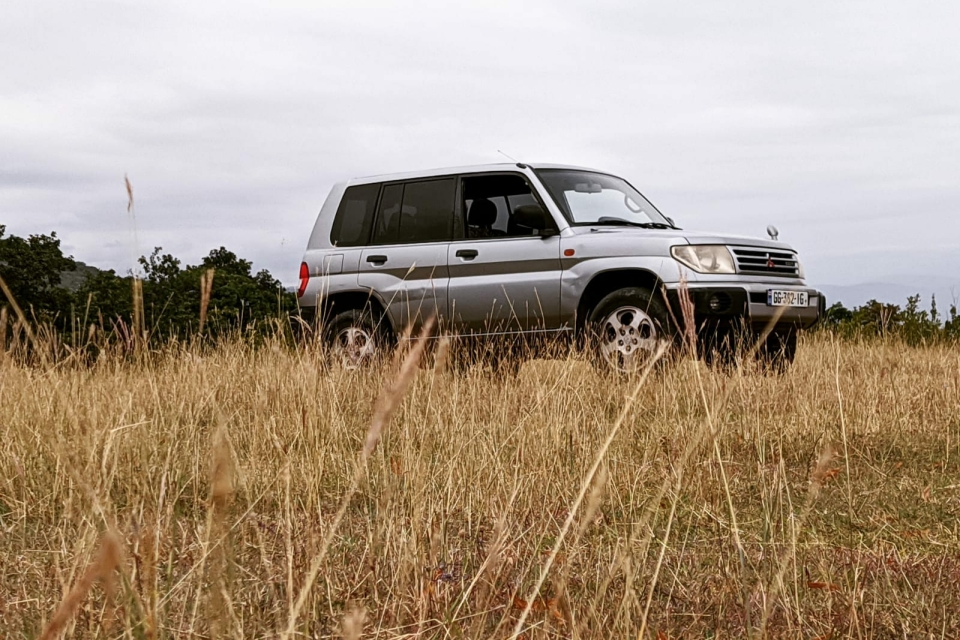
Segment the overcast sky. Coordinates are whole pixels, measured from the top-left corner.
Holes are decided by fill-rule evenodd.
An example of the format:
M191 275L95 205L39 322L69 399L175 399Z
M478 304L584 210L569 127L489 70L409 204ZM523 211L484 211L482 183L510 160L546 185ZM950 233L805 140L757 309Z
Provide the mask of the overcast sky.
M498 149L526 162L562 162L596 167L623 175L683 227L762 235L770 222L800 251L813 283L847 284L898 276L960 278L960 2L772 2L379 2L81 2L6 0L0 27L0 223L17 235L57 231L68 254L99 267L129 270L134 257L157 245L192 264L220 244L293 283L310 228L332 182L360 175L503 160ZM128 174L136 195L136 234L127 211L123 175Z

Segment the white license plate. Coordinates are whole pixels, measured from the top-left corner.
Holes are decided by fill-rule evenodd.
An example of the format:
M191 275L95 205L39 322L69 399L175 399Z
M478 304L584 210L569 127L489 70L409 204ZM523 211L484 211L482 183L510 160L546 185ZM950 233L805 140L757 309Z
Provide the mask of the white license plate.
M767 290L767 305L781 307L808 307L808 292L799 291L778 290Z

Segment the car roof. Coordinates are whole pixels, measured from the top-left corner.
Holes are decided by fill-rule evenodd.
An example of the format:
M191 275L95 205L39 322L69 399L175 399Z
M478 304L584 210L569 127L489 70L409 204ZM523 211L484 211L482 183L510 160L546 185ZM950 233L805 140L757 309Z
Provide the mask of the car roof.
M509 171L515 171L526 168L537 169L560 169L590 171L601 173L606 173L597 170L571 165L543 163L531 164L504 162L465 166L439 168L416 171L388 174L374 175L354 178L346 182L347 186L384 182L451 175Z

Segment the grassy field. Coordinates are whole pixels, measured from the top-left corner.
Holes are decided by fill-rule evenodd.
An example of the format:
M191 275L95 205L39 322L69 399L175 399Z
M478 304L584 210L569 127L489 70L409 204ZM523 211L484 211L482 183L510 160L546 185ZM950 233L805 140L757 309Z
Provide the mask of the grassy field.
M794 367L782 376L714 372L689 359L629 380L601 374L577 358L526 363L516 378L474 369L463 375L432 364L390 362L368 372L329 368L320 352L237 342L215 348L174 346L139 357L102 357L95 365L0 366L0 638L38 637L46 625L85 638L237 637L532 638L728 638L959 637L960 626L960 352L944 347L908 348L892 341L859 344L806 336Z

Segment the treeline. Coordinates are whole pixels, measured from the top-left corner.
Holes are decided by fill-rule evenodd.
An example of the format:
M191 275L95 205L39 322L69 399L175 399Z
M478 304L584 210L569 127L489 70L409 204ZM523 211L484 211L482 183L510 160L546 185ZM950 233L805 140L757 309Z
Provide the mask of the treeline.
M960 340L960 316L955 302L950 305L948 313L944 316L939 310L935 296L931 296L930 309L921 308L920 295L909 296L904 307L872 300L861 306L849 310L840 303L836 303L829 307L821 329L832 331L844 337L881 337L894 336L914 345L948 340L953 341Z
M255 330L270 326L270 321L282 317L296 309L296 295L283 289L280 282L264 269L254 274L251 262L222 247L213 250L196 265L186 265L160 248L139 259L140 271L138 283L132 274L121 275L112 270L100 270L86 265L63 253L56 233L27 237L7 236L5 226L0 224L0 274L8 289L0 299L0 307L9 306L11 297L31 323L54 328L61 336L85 336L91 328L132 339L135 333L151 341L196 335L202 330L205 335L215 336L237 330ZM12 327L14 319L9 308L6 314Z

